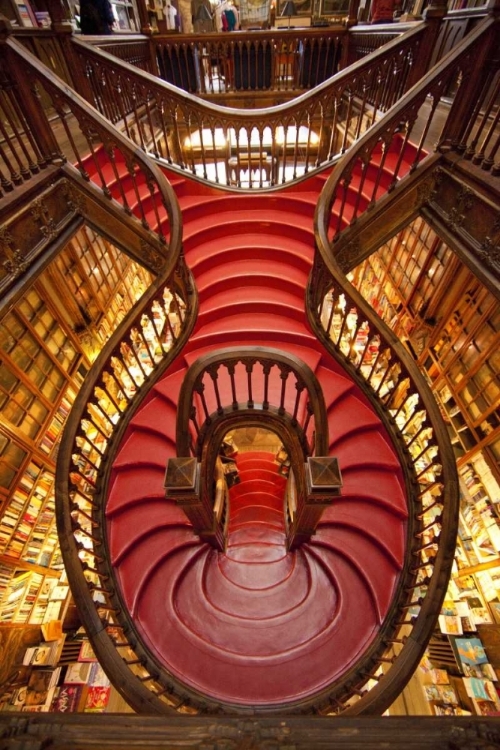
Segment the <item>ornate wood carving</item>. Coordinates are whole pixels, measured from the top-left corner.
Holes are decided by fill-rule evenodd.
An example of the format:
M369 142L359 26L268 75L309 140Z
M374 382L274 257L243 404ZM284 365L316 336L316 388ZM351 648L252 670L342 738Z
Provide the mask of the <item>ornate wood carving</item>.
M338 717L333 718L302 716L277 716L256 718L248 716L222 717L184 716L168 717L109 714L36 714L6 713L0 716L0 737L4 739L1 747L31 750L49 746L54 750L65 750L70 746L77 746L83 750L99 747L104 749L158 750L183 746L192 750L304 750L341 747L345 750L357 750L362 747L368 750L400 750L404 748L425 748L431 750L487 750L500 744L500 730L498 719L494 717L437 717L407 716L348 718Z
M68 204L64 180L60 180L38 193L37 199L30 202L28 193L26 202L20 207L16 205L10 210L0 231L0 296L15 284L22 283L23 276L27 274L35 261L39 261L48 252L53 241L66 230L75 214L74 208ZM54 177L51 173L48 177Z
M498 208L500 197L497 187L492 179L476 166L462 158L444 157L439 173L439 182L428 204L428 209L438 223L438 231L445 234L447 240L464 262L483 280L495 294L500 294L500 212Z

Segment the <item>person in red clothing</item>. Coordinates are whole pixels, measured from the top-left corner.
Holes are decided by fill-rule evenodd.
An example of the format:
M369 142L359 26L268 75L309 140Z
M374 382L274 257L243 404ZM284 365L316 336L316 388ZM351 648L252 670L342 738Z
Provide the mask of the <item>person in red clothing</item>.
M400 6L400 2L397 0L372 0L370 10L371 24L392 23L394 20L394 13Z

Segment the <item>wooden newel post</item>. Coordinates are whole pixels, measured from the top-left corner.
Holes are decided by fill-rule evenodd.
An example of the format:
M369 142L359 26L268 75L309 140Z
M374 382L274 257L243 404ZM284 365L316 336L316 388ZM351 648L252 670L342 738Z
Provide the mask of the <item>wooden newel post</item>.
M342 480L338 460L334 457L308 457L305 468L306 496L304 502L298 502L296 517L294 521L289 546L292 549L297 547L302 543L308 540L314 533L325 509L331 506L335 498L341 495Z
M201 465L195 457L177 457L168 459L164 484L166 498L175 502L183 511L192 525L194 532L217 549L224 550L224 538L214 513L214 509L210 505L208 493L202 490L201 481Z

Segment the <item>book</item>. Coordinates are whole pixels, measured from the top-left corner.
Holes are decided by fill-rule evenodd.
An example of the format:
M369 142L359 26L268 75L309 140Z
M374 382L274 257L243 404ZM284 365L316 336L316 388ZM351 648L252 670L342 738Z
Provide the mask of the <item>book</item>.
M26 694L25 704L23 708L37 706L43 707L43 710L49 710L60 674L62 668L54 669L34 669L28 682Z
M104 711L109 701L110 694L111 690L111 686L105 686L93 685L88 688L84 711L87 712L100 712Z
M65 677L64 679L65 683L78 684L88 684L93 664L92 662L73 662L68 665Z
M68 713L78 711L84 695L85 685L69 684L64 683L57 691L53 699L50 710L56 712Z
M500 712L496 706L494 702L486 700L472 698L472 702L476 712L478 715L491 716L499 716Z
M441 632L445 634L456 635L463 635L462 622L460 617L456 615L446 614L441 614L438 619Z
M479 638L455 638L455 644L461 664L466 664L477 665L488 662L488 660L482 643Z
M84 640L81 645L79 654L78 661L83 662L88 662L92 661L93 662L97 661L97 658L95 654L89 641L88 640Z

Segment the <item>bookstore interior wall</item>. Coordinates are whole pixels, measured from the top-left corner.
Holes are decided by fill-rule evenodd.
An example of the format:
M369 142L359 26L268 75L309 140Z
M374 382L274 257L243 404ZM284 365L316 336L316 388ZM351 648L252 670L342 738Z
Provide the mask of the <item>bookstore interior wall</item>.
M0 706L5 710L104 710L109 700L109 685L83 639L67 639L57 624L64 620L70 598L55 530L53 487L56 455L63 425L85 376L105 341L151 281L149 273L87 227L83 227L0 322L0 635L21 628L34 633L20 645L21 683L7 680L0 692ZM500 675L500 383L500 307L497 301L421 218L416 220L352 272L353 283L414 354L434 391L454 444L462 493L460 523L453 576L435 637L416 677L428 713L500 713L497 688ZM432 517L426 525L429 543L433 540Z
M453 574L439 621L439 629L432 641L418 674L429 712L437 714L500 714L498 692L500 668L500 624L500 312L498 301L461 262L423 219L418 218L352 272L352 282L407 346L420 365L435 395L450 434L457 461L461 493L460 521ZM433 542L432 518L428 518L426 542Z

